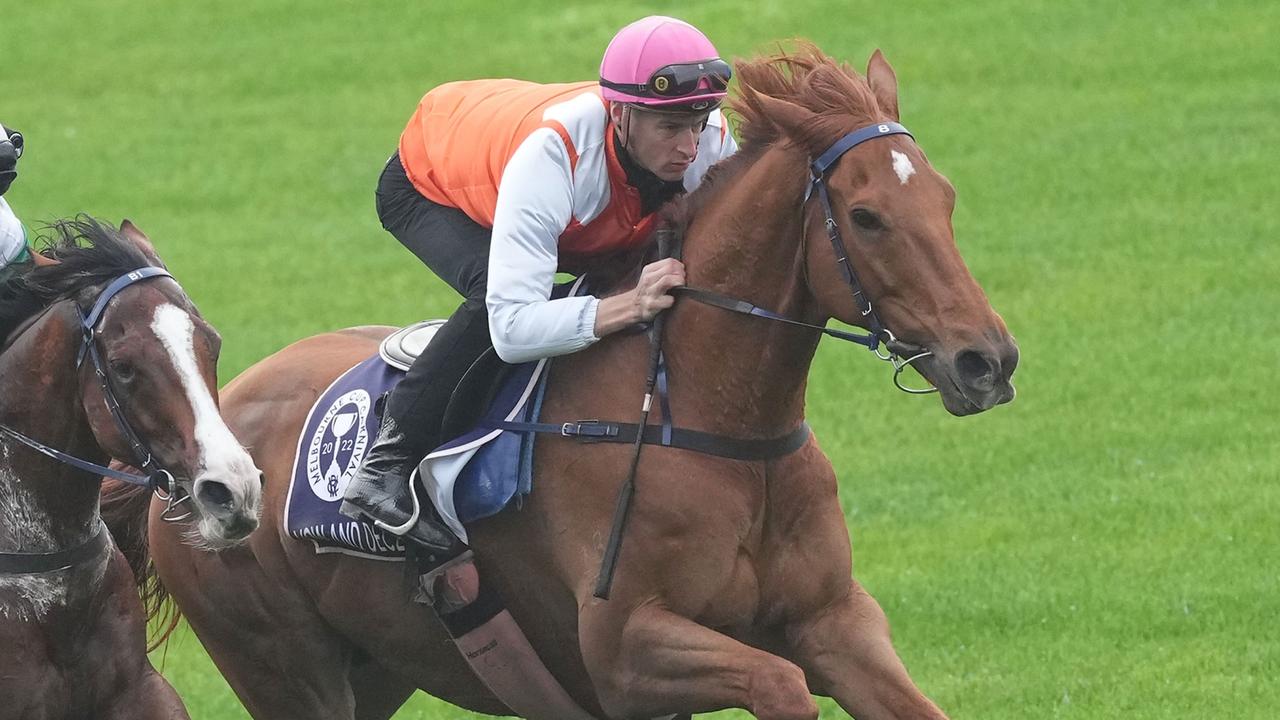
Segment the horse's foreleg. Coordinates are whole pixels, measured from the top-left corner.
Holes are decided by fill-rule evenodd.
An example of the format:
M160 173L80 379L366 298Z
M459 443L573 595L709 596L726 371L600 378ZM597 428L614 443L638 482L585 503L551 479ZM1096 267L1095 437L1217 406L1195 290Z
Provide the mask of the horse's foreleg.
M815 691L832 697L849 713L860 720L895 720L916 719L945 720L945 714L916 687L891 644L887 619L877 602L855 581L851 581L849 592L811 617L790 626L787 633L797 661L805 670Z
M615 609L598 605L585 608L581 617L581 640L583 655L605 712L613 718L655 717L676 713L699 713L734 707L747 709L759 718L770 720L814 720L818 712L800 668L788 661L746 645L657 606L644 606L621 618Z

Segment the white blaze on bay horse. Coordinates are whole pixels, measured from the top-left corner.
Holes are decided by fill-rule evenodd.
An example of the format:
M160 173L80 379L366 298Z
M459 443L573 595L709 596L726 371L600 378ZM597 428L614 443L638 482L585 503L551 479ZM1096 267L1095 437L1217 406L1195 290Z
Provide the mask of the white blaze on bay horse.
M256 522L260 510L258 472L251 459L224 423L208 384L201 374L195 351L195 325L187 312L173 305L166 304L157 307L151 327L166 349L194 415L194 439L199 451L197 466L200 470L193 483L193 494L200 499L205 510L201 516L198 537L214 548L238 542L253 528L237 524ZM226 481L240 478L239 483Z
M153 489L162 490L197 521L198 532L187 540L204 547L227 547L241 541L256 527L261 500L261 474L218 415L215 397L218 337L158 260L149 241L127 221L119 231L87 218L56 223L40 263L22 268L17 278L0 289L0 313L13 311L17 329L0 343L0 647L6 649L0 662L0 718L74 718L168 720L187 717L180 700L146 658L146 617L128 561L116 547L131 531L122 525L118 537L107 532L98 510L103 474L137 486L145 502ZM146 476L103 466L112 457L125 458L146 470ZM220 490L201 490L201 483L215 483Z
M860 720L946 717L914 684L892 645L884 612L851 576L851 547L835 471L804 423L805 392L822 325L832 318L867 329L868 335L842 334L883 354L908 356L953 416L974 415L1011 400L1018 347L958 253L950 222L956 194L898 122L897 78L879 51L872 56L865 78L806 44L794 53L737 63L740 153L716 167L685 204L684 255L689 285L761 312L738 314L683 293L667 319L664 344L672 421L679 429L734 439L740 446L779 447L779 438L800 437L797 446L747 459L650 444L639 457L631 512L609 600L593 595L620 488L629 473L631 447L540 434L535 443L533 488L522 504L466 526L482 579L496 589L544 663L577 705L596 718L653 718L741 707L766 720L811 720L819 714L811 693L828 696ZM223 415L267 476L262 527L245 545L214 554L181 545L182 527L158 522L163 506L152 503L150 549L156 570L247 710L259 720L389 718L416 688L480 713L510 712L472 673L429 607L409 601L402 564L316 552L311 542L288 537L281 522L300 434L319 393L350 368L372 356L390 328L364 326L303 339L248 369L222 392ZM618 334L552 363L542 422L573 425L585 418L632 423L644 393L649 353L645 336ZM874 362L874 354L852 347L847 362Z

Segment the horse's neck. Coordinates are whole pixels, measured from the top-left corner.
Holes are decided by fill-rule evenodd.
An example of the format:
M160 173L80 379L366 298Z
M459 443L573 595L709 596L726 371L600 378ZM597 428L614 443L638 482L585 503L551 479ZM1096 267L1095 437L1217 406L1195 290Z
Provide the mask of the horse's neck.
M805 383L818 338L816 333L683 300L670 320L666 353L671 367L676 425L689 424L680 417L680 408L697 414L697 427L743 437L781 436L795 427L803 416ZM800 203L806 179L806 167L790 150L772 149L733 177L719 178L720 190L701 207L690 230L684 255L690 286L714 290L790 317L806 317L811 311L810 295L805 282Z
M98 460L105 458L95 442L79 397L75 356L79 331L70 312L55 307L0 355L0 423L36 440L82 458ZM62 549L84 540L97 527L97 480L27 450L13 440L5 439L0 447L0 551L47 552Z

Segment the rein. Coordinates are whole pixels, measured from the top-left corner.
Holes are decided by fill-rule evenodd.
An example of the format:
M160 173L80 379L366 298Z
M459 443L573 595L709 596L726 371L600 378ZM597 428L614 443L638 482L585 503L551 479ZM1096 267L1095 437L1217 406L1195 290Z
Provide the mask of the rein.
M188 498L184 495L178 498L178 487L174 476L155 461L153 454L128 421L112 388L94 337L96 328L110 300L130 285L155 277L173 277L167 270L154 267L146 267L128 273L109 283L100 293L87 315L77 306L82 335L76 362L77 370L81 367L86 356L91 360L107 405L120 432L129 444L139 467L148 474L142 475L125 472L73 456L42 443L8 426L0 424L0 437L10 438L59 462L83 471L147 488L168 504L162 518L172 521L184 519L189 513L175 517L172 510ZM96 534L84 543L68 550L39 554L17 553L0 553L0 573L36 573L59 569L95 556L105 546L108 536L101 526Z
M923 389L909 388L901 383L901 373L914 361L933 354L921 347L898 340L888 328L880 327L880 334L859 334L793 319L754 305L746 301L709 290L685 286L672 288L671 294L686 297L694 301L728 311L815 330L834 338L862 345L872 351L879 359L890 362L894 369L892 379L897 388L909 394L927 394L938 392L936 388ZM884 351L879 348L883 343Z

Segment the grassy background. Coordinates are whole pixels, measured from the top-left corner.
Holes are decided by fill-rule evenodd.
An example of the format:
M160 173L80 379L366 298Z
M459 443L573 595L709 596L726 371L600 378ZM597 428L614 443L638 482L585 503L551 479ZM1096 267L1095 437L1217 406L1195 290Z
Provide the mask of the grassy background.
M904 121L960 192L954 225L965 257L1022 346L1018 401L986 415L957 421L930 400L894 392L883 367L849 348L824 345L813 370L809 417L840 473L859 577L886 607L901 655L922 687L956 718L1273 718L1280 698L1278 413L1273 374L1280 360L1280 210L1275 148L1280 147L1280 84L1276 79L1280 5L1259 0L1106 3L1075 0L873 3L862 0L603 4L543 0L509 3L78 0L6 4L0 14L0 120L25 132L30 148L9 201L28 223L82 211L139 223L225 339L223 380L292 340L334 327L447 315L457 300L379 228L371 203L376 176L421 92L448 79L509 75L544 81L593 78L599 53L616 27L647 12L675 13L704 27L725 55L746 56L778 38L805 36L860 68L873 48L882 47L900 75ZM247 717L189 633L156 658L198 719ZM397 719L471 716L417 696ZM822 717L844 717L828 704Z

